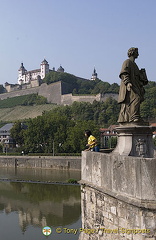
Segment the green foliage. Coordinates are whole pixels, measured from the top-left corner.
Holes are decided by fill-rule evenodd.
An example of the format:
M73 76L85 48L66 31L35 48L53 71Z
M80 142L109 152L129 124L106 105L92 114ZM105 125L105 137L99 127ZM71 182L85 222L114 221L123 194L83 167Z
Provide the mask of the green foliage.
M67 183L68 181L68 183L77 184L78 183L76 179L68 179Z
M42 96L38 96L37 94L31 94L29 95L19 96L11 98L3 99L5 100L0 100L0 108L9 108L21 105L27 106L30 105L35 105L33 104L39 105L47 103L47 102L46 98Z
M14 125L13 126L10 131L11 137L15 140L16 144L19 144L17 145L22 146L24 142L24 131L25 127L24 126L20 121L16 121Z
M24 152L29 153L36 153L53 154L53 149L55 154L55 155L71 153L78 154L83 150L84 150L87 142L87 140L84 136L84 131L87 129L91 130L93 135L99 140L99 127L107 127L112 124L116 124L120 109L120 106L117 101L109 97L105 102L101 102L95 101L92 104L88 102L75 102L69 106L60 106L56 107L50 111L44 111L43 115L33 119L29 119L27 123L28 127L25 131L21 126L21 122L16 122L14 126L11 131L11 136L15 139L17 143L23 147ZM156 85L150 82L151 87L146 88L146 92L145 99L141 106L141 113L144 118L148 120L150 118L155 118L156 114ZM103 83L98 79L95 81L90 81L92 85L97 87L98 90L103 89L100 91L104 91L105 88L107 92L111 87L116 90L118 86L115 84ZM113 148L116 144L116 138L112 138L109 143L109 147ZM80 79L76 82L80 84ZM90 91L88 87L86 91ZM70 84L71 80L68 79ZM76 87L74 91L77 91ZM105 87L102 89L103 85Z
M88 102L75 102L70 106L61 106L55 109L54 111L63 115L69 116L67 117L76 121L87 121L91 120L95 122L98 125L102 127L103 126L109 125L112 124L116 124L117 120L119 114L120 106L117 102L117 101L111 98L109 98L104 102L102 102L94 101L92 104Z
M152 86L155 85L150 82L150 85L152 85L151 89L150 87L146 88L145 96L145 100L144 101L141 105L141 116L148 121L153 121L151 120L156 119L156 86Z
M37 95L38 94L33 94L24 96L26 98L24 99L23 100L21 104L22 105L26 106L33 105L40 105L45 104L47 103L47 99L45 97Z
M24 153L49 153L53 154L53 149L55 154L78 153L85 149L86 144L87 140L84 136L84 132L86 129L90 129L99 142L99 130L100 126L104 126L116 123L117 117L118 117L119 107L117 103L114 99L110 98L105 102L100 102L94 101L93 104L89 103L81 103L75 102L70 106L59 106L52 110L48 112L44 111L43 115L33 119L29 119L27 122L28 129L24 130L21 127L21 123L17 121L11 131L11 134L15 139L18 144L23 146Z
M65 142L63 146L64 150L64 152L72 152L74 153L79 152L85 149L86 143L87 143L87 139L84 137L84 133L86 129L91 129L92 132L95 137L99 140L99 129L95 123L93 122L95 121L76 121L74 125L75 126L70 127L67 132L67 137Z
M56 82L61 80L67 84L68 84L68 90L73 92L71 93L76 94L95 94L102 93L100 94L109 93L118 93L119 91L119 86L117 83L109 84L108 82L104 82L99 79L94 80L96 81L91 81L82 79L70 74L66 73L51 72L45 77L44 81L49 84L49 83ZM107 102L103 104L102 108L100 109L101 111L96 110L96 114L93 114L93 110L91 106L91 109L89 103L84 103L84 105L79 108L78 104L75 104L77 108L76 112L80 112L78 118L82 120L88 120L86 119L94 120L98 118L98 123L101 124L106 123L109 125L116 122L118 113L119 111L119 107L115 102L113 103L109 100L108 104L110 104L108 107ZM149 82L145 87L146 91L145 96L145 100L141 105L141 115L144 119L148 121L153 119L156 118L156 83L151 81L149 81ZM75 106L72 107L75 108ZM88 108L89 110L86 109ZM92 119L91 117L92 114Z
M53 152L53 143L55 148L56 153L58 151L60 142L61 144L65 141L67 132L67 128L70 127L71 123L66 116L63 116L56 113L57 114L53 114L50 112L48 113L44 113L43 116L40 116L34 119L30 119L28 122L28 128L25 132L24 136L25 142L25 148L26 152Z
M107 82L104 82L99 79L97 79L93 81L82 79L75 76L67 73L63 73L51 71L49 74L48 73L44 79L44 83L45 82L48 84L55 82L61 81L66 83L67 85L68 83L68 90L72 92L74 94L89 94L108 93L118 93L119 89L119 85L116 83L112 84L112 85Z
M51 71L49 74L47 74L43 81L44 82L48 84L60 81L65 82L68 86L68 91L71 92L75 89L73 88L78 89L77 81L77 77L73 75L68 73L64 73Z
M44 83L45 82L48 84L60 81L64 81L68 83L75 82L76 82L77 79L78 78L73 75L68 73L57 72L51 71L49 74L48 73L44 79Z
M66 153L79 153L86 148L85 147L87 139L85 139L84 134L85 129L92 129L93 134L98 137L99 135L99 130L97 126L94 121L76 121L72 118L68 111L68 115L64 115L57 110L57 111L46 112L41 116L34 119L29 119L27 123L28 127L26 130L21 129L21 125L20 122L15 123L15 124L11 131L11 134L15 139L18 144L23 145L24 153L53 153L53 147L55 154L61 153L65 154Z

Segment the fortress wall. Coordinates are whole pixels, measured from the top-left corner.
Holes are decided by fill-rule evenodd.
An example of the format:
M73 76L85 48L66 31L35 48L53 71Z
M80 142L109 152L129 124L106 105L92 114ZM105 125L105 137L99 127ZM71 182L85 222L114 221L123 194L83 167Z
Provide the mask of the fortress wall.
M67 83L61 81L49 84L43 83L39 86L35 87L37 82L34 81L34 88L30 85L23 85L23 89L25 86L25 89L17 90L6 93L0 94L0 98L1 100L14 97L25 95L33 94L37 94L43 96L47 99L48 103L53 103L65 105L71 105L74 101L81 102L88 102L93 103L94 100L99 101L106 101L107 98L111 97L117 100L118 96L118 94L114 94L110 93L93 95L81 95L73 96L71 92L73 90L71 85Z
M61 95L61 104L64 105L71 105L73 103L72 98L72 93L69 94Z
M66 105L71 105L74 101L81 102L88 102L93 103L94 100L99 101L100 101L101 95L101 94L94 95L90 95L89 97L89 95L75 96L74 96L70 93L71 94L66 94L61 96L61 104Z
M40 86L38 94L47 98L48 103L52 103L61 104L61 93L62 89L61 82L62 81L54 83L48 85L45 83L44 83Z
M102 94L101 97L101 101L106 101L106 99L110 97L116 100L117 102L118 98L118 94L116 93L104 93L106 94Z
M61 96L61 104L66 105L71 105L74 101L81 102L88 102L93 103L94 100L99 101L105 101L110 97L111 97L116 100L118 99L118 94L108 93L104 94L100 95L102 94L92 95L81 95L73 96L71 92L70 94L65 94Z
M49 103L52 103L61 104L61 86L61 82L58 82L47 85L46 83L41 84L41 86L25 89L13 91L12 92L0 94L0 99L3 100L9 98L20 96L32 94L37 94L45 97Z
M89 96L89 95L84 96L86 95L78 96L72 96L72 101L75 102L73 101L82 102L88 102L93 103L94 100L99 101L100 101L101 95L102 94L98 94L94 96L93 95Z
M9 98L20 96L32 94L37 94L39 92L39 88L41 87L35 87L37 88L32 88L20 90L15 91L7 93L0 94L0 99L3 100Z

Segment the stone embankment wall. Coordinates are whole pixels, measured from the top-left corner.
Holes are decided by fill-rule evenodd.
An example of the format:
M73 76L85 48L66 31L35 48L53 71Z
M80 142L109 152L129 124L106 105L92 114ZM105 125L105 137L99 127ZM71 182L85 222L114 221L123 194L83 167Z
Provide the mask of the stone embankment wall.
M26 156L0 156L0 167L4 167L23 168L36 168L53 169L72 170L81 170L81 157L69 156Z
M81 192L82 224L82 231L78 240L124 240L156 240L156 174L155 176L156 168L156 158L147 158L123 156L120 155L91 152L82 152L81 183ZM91 229L92 233L88 233L86 229Z
M83 151L82 154L82 181L87 182L94 186L111 195L120 199L139 206L151 208L156 208L156 158L146 158L125 156L110 154L91 152L87 152Z
M156 240L156 211L150 210L143 208L138 207L119 200L96 189L86 186L81 186L81 197L82 219L82 231L79 237L79 240L141 240Z
M94 100L99 101L104 101L109 97L111 97L117 100L118 96L118 94L114 94L108 93L101 95L102 94L92 95L85 95L73 96L71 92L71 86L69 86L69 84L60 81L47 85L46 83L42 83L40 86L26 89L18 90L7 93L0 94L0 98L1 100L14 97L32 94L37 94L46 98L47 98L48 103L54 103L60 105L60 104L65 105L71 105L74 101L81 102L88 102L92 103Z

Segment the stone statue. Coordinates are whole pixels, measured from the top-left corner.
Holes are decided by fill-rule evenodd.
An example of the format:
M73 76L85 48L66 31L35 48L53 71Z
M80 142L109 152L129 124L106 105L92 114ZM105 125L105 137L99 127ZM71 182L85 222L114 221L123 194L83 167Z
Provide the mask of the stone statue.
M122 66L122 68L119 77L121 78L121 82L119 94L118 103L121 104L121 108L118 120L119 123L127 123L132 122L136 123L138 122L142 122L140 115L140 105L141 103L144 99L144 95L145 91L143 86L147 84L148 82L145 69L140 70L135 62L135 59L139 56L138 49L133 47L128 50L128 55L129 59L125 60Z

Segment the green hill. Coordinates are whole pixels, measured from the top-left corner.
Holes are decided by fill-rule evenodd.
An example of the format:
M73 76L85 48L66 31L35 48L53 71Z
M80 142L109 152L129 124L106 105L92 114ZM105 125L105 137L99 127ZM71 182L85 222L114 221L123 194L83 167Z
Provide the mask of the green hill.
M32 118L34 118L40 115L45 111L49 111L53 109L53 108L57 106L58 105L50 104L44 104L42 105L24 106L18 106L10 108L1 108L0 111L0 121L6 122L10 122L18 120L22 120Z

